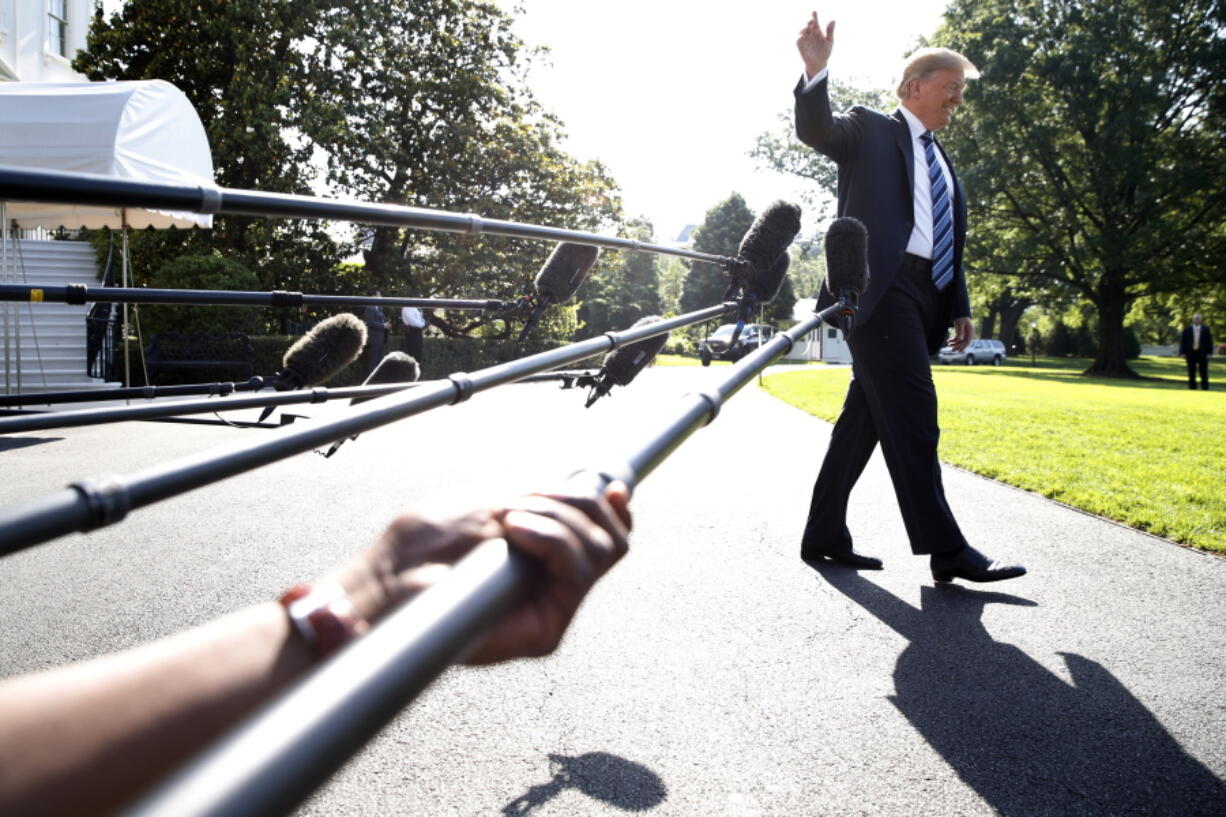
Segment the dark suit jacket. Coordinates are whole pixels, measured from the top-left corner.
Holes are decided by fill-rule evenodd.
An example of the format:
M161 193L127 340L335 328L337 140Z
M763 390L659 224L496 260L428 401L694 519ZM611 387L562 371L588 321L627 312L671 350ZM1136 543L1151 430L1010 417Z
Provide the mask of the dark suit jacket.
M1213 344L1212 336L1208 326L1202 324L1199 348L1194 352L1192 348L1192 326L1185 327L1181 335L1179 354L1194 358L1207 357L1212 354Z
M838 166L838 215L858 218L868 230L869 287L860 300L857 326L866 322L898 272L914 225L914 165L913 140L907 123L899 110L889 116L857 105L844 115L831 112L826 79L805 90L803 78L795 90L797 134L801 141L834 160ZM954 181L954 279L941 294L939 324L928 328L929 353L937 352L954 318L971 316L962 262L967 216L965 197L948 158L941 149ZM818 308L831 304L834 298L824 289L819 293Z

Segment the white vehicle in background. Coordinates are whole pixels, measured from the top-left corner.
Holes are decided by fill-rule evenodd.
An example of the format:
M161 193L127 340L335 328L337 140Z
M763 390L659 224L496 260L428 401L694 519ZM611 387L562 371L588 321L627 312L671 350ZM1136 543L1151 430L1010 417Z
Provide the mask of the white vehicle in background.
M939 362L944 363L964 363L968 365L987 364L999 366L1007 359L1006 349L1002 341L993 339L981 339L972 341L968 347L960 352L944 346L938 353Z

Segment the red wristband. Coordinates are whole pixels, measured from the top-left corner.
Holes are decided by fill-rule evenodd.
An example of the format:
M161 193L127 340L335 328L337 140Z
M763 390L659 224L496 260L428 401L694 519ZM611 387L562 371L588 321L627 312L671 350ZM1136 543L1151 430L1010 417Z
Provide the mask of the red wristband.
M316 585L299 584L291 588L280 597L279 602L285 609L293 626L319 657L326 657L359 635L359 625L352 603L344 590L339 584L330 582Z

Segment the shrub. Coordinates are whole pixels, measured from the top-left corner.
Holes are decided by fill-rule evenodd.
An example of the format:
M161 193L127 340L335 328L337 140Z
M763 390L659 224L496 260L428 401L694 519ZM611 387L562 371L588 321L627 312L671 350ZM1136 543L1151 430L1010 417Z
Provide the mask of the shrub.
M248 306L223 307L157 304L140 306L141 333L147 338L158 332L172 331L185 335L201 332L212 334L235 332L253 334L261 331L265 323L264 309ZM260 285L256 275L242 264L216 255L180 256L158 269L150 279L150 287L161 289L229 290L260 291Z

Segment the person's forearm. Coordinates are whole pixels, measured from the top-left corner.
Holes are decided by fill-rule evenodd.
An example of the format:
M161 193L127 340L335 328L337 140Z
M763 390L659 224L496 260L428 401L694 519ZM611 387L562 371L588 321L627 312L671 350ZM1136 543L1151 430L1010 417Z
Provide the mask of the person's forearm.
M247 609L194 630L134 650L58 670L0 682L0 814L101 814L117 808L164 775L311 666L314 660L309 647L293 630L283 609L274 602Z

